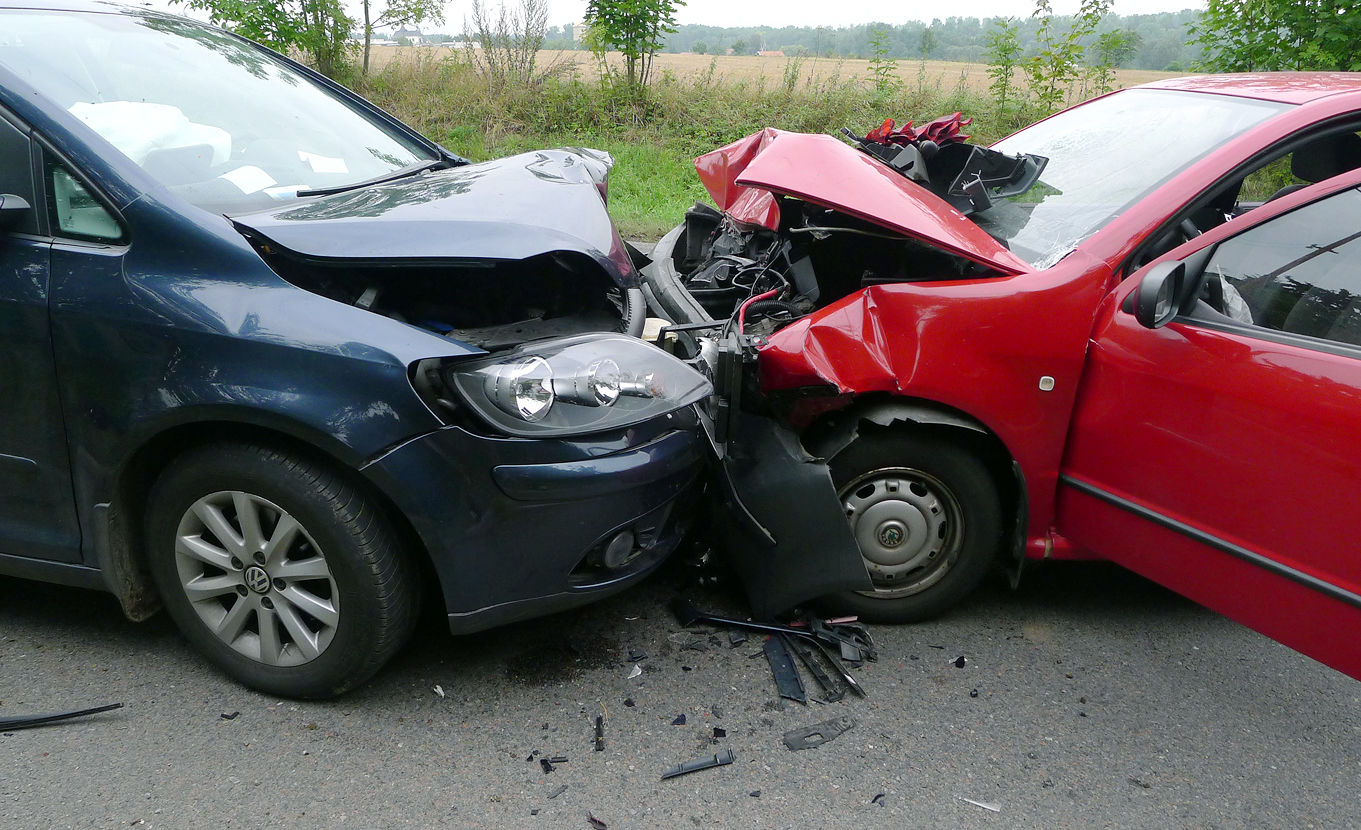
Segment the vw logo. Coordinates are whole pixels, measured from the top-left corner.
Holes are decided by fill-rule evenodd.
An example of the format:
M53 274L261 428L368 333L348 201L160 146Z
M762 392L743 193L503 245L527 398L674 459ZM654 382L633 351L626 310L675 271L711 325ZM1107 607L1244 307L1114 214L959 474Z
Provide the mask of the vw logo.
M260 594L264 594L268 592L271 582L269 575L264 569L255 565L253 565L244 571L244 580L246 585L253 591Z

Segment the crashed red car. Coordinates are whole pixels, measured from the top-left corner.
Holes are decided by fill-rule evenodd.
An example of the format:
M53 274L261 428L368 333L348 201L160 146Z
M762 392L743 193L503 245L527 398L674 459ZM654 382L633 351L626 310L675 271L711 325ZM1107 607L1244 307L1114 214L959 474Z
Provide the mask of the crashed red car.
M726 547L759 616L815 599L878 621L910 621L938 614L962 599L1000 559L1018 580L1026 560L1103 557L1121 563L1360 678L1361 565L1346 527L1361 477L1361 250L1356 168L1361 167L1361 74L1298 73L1206 76L1163 81L1085 102L985 148L964 143L958 118L903 131L890 124L853 140L767 130L699 158L697 168L717 207L698 205L660 242L644 275L652 312L673 323L676 350L706 367L716 384L706 427L720 462ZM1342 188L1354 198L1314 199Z

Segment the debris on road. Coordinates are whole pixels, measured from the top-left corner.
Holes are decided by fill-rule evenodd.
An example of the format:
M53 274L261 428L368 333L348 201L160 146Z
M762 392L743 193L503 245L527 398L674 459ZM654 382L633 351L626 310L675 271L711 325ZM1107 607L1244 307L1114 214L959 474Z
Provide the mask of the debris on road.
M628 679L633 679L638 677L642 675L643 671L639 665L635 664L628 676Z
M606 830L607 824L603 821L597 818L592 814L588 812L587 819L590 826L596 830Z
M238 711L234 711L230 713L223 713L219 716L223 720L228 720L228 721L236 719L241 713Z
M958 657L951 661L956 668L964 668L968 662L966 657L962 656L958 656Z
M552 773L556 766L547 758L540 758L539 762L543 771L545 774Z
M777 635L767 638L763 646L763 651L771 668L780 696L807 705L807 696L798 673L783 637Z
M443 691L442 686L437 684L433 688L434 693L442 699L446 697L444 690Z
M686 724L686 715L683 713L677 716L671 723L673 725L678 726Z
M715 726L713 729L713 737L715 740L724 738L727 736L727 732L724 728Z
M884 806L884 801L886 794L881 792L875 795L871 800L870 804L879 804L880 806Z
M604 748L604 726L603 728L604 719L603 715L597 715L595 719L594 734L594 751L601 752Z
M668 770L662 774L661 779L665 780L705 769L735 763L735 754L729 749L714 755L682 763Z
M546 797L550 800L552 800L563 794L568 788L568 784L562 784Z
M976 698L979 696L979 692L977 688L975 688L970 691L969 696L972 698Z
M623 701L623 705L628 708L633 708L636 704L633 698L627 698Z
M855 720L847 715L809 726L790 730L784 734L783 740L787 748L792 751L799 751L817 747L830 741L857 725Z
M990 803L978 801L963 797L959 797L961 800L989 811L1001 813L1001 807L998 805Z
M0 731L11 731L36 727L122 708L122 702L103 706L66 712L16 716L0 718Z

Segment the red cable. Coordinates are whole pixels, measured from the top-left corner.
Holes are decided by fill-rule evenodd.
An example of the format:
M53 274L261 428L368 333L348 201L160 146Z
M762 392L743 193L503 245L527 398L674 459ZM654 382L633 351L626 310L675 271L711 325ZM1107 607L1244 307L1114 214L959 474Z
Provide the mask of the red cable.
M779 289L774 289L762 294L752 297L747 300L739 307L738 318L738 333L743 335L745 324L745 312L750 305L756 302L773 296L779 293Z

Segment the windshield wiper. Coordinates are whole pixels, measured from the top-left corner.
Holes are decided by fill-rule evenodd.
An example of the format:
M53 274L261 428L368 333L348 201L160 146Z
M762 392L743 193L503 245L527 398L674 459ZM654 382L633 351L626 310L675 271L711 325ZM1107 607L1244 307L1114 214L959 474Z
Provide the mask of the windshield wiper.
M447 158L440 158L421 161L389 173L352 183L329 187L297 191L295 196L302 197L325 196L353 190L396 180L432 170L445 168L453 165L453 159Z

